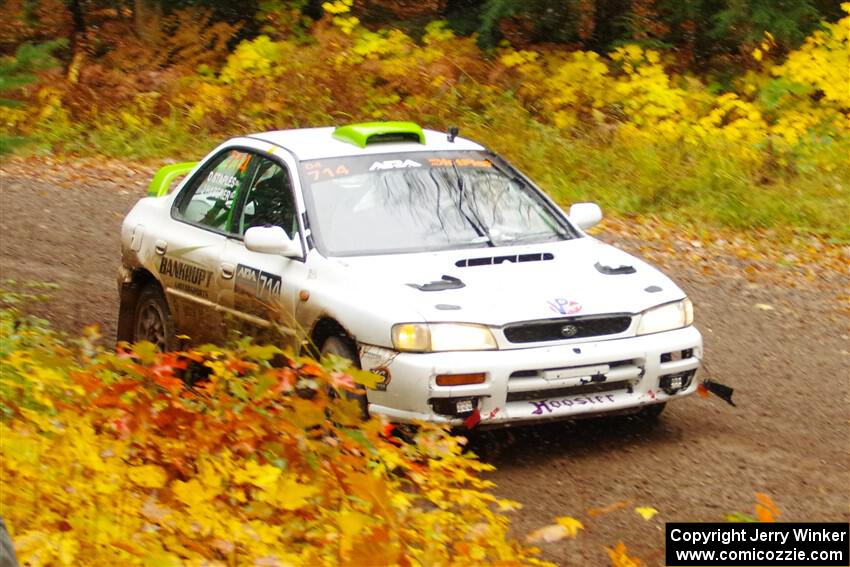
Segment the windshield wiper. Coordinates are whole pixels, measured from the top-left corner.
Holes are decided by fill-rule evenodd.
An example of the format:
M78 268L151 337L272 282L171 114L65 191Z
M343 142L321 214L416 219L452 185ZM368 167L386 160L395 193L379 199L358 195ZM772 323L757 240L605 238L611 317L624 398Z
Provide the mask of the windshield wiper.
M512 236L510 240L515 243L524 242L546 242L555 240L559 241L568 239L568 235L561 232L554 231L552 232L543 232L524 234Z
M458 203L458 209L470 224L477 235L486 241L488 247L495 247L496 246L483 222L482 223L472 210L472 215L475 219L471 218L463 208L464 187L464 183L456 164L452 159L452 166L457 178L457 185L460 197Z

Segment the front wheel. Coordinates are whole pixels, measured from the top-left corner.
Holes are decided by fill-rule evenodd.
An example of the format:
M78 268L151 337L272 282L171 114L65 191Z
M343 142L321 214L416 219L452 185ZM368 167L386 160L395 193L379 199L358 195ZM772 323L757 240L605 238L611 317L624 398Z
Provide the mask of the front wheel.
M136 307L133 328L133 342L148 341L154 344L161 353L175 350L175 332L174 323L166 300L160 288L155 286L147 286L140 293Z
M666 402L649 405L643 408L637 414L639 418L649 422L653 422L658 420L666 407Z
M329 354L335 355L348 360L353 368L361 369L361 367L356 348L352 340L347 337L339 336L332 336L325 339L320 351L322 356ZM346 397L357 400L360 407L361 416L364 420L368 418L368 401L366 393L346 392Z

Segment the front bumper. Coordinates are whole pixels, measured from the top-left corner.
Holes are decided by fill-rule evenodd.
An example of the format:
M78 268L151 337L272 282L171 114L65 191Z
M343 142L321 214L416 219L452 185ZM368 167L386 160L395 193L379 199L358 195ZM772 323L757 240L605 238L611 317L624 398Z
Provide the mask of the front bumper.
M703 355L701 335L695 327L636 337L544 347L490 351L424 353L402 353L362 344L360 351L362 367L387 376L383 391L369 390L369 413L385 415L394 421L405 422L420 420L460 425L468 413L445 412L453 401L472 400L481 417L481 425L500 425L547 420L572 418L601 413L637 411L641 407L664 402L692 394L697 386L695 375ZM457 386L437 386L436 375L486 372L486 381L481 384ZM675 387L681 380L682 388L670 387L671 376Z

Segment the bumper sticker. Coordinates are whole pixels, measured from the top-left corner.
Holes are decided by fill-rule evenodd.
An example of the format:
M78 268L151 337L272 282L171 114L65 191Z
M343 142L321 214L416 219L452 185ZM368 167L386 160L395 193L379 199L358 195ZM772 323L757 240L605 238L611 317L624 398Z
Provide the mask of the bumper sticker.
M373 389L379 391L386 391L388 384L390 383L392 378L390 370L384 366L379 366L372 369L369 371L382 377L382 381L376 383Z
M548 302L548 305L551 310L562 315L566 315L578 313L583 308L578 302L569 300L562 298L556 298Z

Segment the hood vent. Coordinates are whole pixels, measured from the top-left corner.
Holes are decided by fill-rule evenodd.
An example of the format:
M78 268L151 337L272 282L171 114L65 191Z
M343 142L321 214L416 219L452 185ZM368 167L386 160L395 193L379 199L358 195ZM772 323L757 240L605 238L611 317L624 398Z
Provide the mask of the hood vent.
M555 255L548 253L528 253L526 254L510 255L487 257L465 259L459 260L454 264L458 267L469 267L501 264L506 262L513 263L544 261L553 260Z

